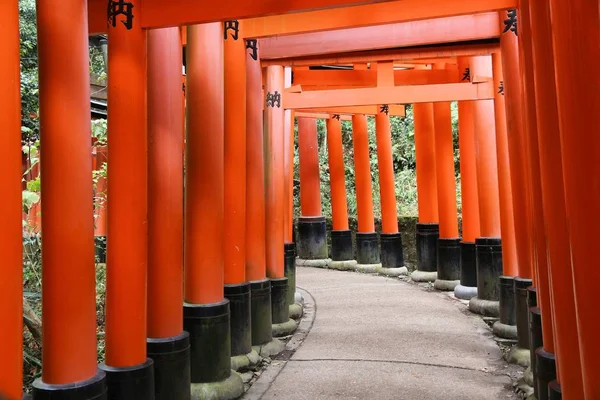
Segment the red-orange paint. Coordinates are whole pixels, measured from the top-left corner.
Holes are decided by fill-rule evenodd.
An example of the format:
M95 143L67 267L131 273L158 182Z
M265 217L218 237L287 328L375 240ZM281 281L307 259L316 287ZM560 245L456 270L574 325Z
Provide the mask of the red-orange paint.
M148 31L148 228L148 338L166 338L180 335L183 330L183 148L181 86L181 65L182 53L181 40L178 27Z
M542 192L548 253L548 266L551 279L549 291L552 305L555 348L558 378L564 399L584 399L583 384L573 284L573 271L569 244L568 222L566 212L559 123L552 42L552 35L549 3L545 0L530 0L530 11L537 123L539 132L538 141L540 160Z
M93 208L92 165L91 151L89 69L86 2L72 1L67 2L45 1L37 3L37 21L38 37L41 146L44 152L40 165L43 202L42 207L44 248L42 254L43 319L42 381L48 384L68 384L92 378L96 373L96 321ZM20 243L13 248L21 249Z
M267 276L271 278L284 278L284 241L285 237L284 226L285 202L285 187L284 156L285 149L284 142L284 109L276 104L265 108L265 172L266 222L266 256ZM280 66L269 66L266 73L265 92L262 103L266 105L266 98L269 94L274 95L276 91L281 94L284 88L284 68Z
M523 92L525 116L525 130L527 157L526 171L529 172L531 204L532 229L533 259L537 278L536 282L538 302L542 315L542 327L544 342L544 349L552 353L554 352L552 319L552 308L550 299L546 241L544 215L543 210L538 141L538 128L537 124L533 62L529 4L529 0L519 0L519 13L520 19L519 30L522 34L519 38Z
M370 167L369 143L367 121L366 116L358 114L352 117L354 158L358 222L358 232L363 233L370 233L375 232L373 205L372 184Z
M437 188L436 167L435 140L435 134L433 112L433 103L418 103L413 105L415 132L415 142L418 203L419 223L439 223L439 218Z
M263 145L262 76L260 61L252 59L248 53L246 60L246 79L247 83L246 108L246 117L247 153L246 184L247 188L246 199L246 276L248 281L258 281L266 278L266 251L265 242L266 238L265 227L265 166Z
M0 357L3 361L0 365L0 397L20 398L22 391L22 354L23 348L22 323L22 271L21 176L21 117L19 43L19 9L17 0L0 2L0 25L3 39L0 43L0 52L3 56L3 61L0 66L0 106L3 111L0 115L0 129L3 133L0 137L0 167L2 171L0 175L0 185L3 193L0 206L0 252L3 258L3 265L0 274L0 319L2 327L0 331Z
M475 148L475 137L473 119L473 102L468 101L458 102L459 143L460 159L461 183L462 219L462 241L468 243L474 243L476 238L480 236L479 205L477 186L477 178ZM458 60L458 73L461 79L469 66L469 59L461 56Z
M327 136L328 156L330 176L332 219L333 230L340 231L349 229L347 204L347 197L345 179L345 169L343 153L342 131L340 120L333 118L327 119Z
M500 206L503 273L506 276L518 276L518 262L516 245L511 178L505 107L505 95L498 89L494 100L497 156ZM494 84L495 87L500 88L503 84L502 59L501 54L498 52L492 54L492 61Z
M302 215L309 217L321 216L320 175L319 166L317 129L316 120L309 118L298 118L298 124L300 171L300 191Z
M439 102L434 104L435 153L436 159L436 176L438 199L438 207L440 238L450 239L459 237L458 226L456 194L456 185L454 165L454 152L452 131L451 108L450 102ZM432 66L436 69L444 70L446 65L443 63Z
M212 304L223 300L224 296L224 241L224 126L223 35L221 23L188 26L187 67L187 113L185 203L185 254L184 263L185 301L194 304Z
M398 223L396 199L394 170L392 149L391 130L389 114L389 106L385 105L381 105L379 111L376 115L376 133L377 153L379 174L382 228L382 233L387 234L391 234L398 233ZM392 62L383 62L377 64L377 85L383 87L395 86L395 79Z
M597 268L597 230L600 223L600 192L598 182L599 174L600 142L597 134L600 130L598 114L600 103L596 88L600 87L600 76L593 72L600 58L600 48L597 41L600 36L599 6L598 2L583 0L558 1L550 0L550 6L557 98L561 139L566 202L570 240L578 331L585 399L600 399L600 342L598 338L600 323L598 318L597 283L600 278L600 272Z
M491 238L501 238L499 194L496 143L494 108L493 100L480 100L473 103L475 136L478 191L480 216L481 236ZM470 58L471 76L492 76L492 67L491 56L482 56Z
M509 31L500 37L500 44L502 55L502 65L504 81L505 107L507 134L512 192L512 197L518 267L518 276L524 278L532 278L532 255L530 218L530 202L529 198L530 184L525 172L525 146L522 98L522 89L521 85L518 37ZM500 11L500 19L503 28L503 21L508 18L507 11Z
M293 186L294 168L295 135L294 130L295 118L293 110L285 110L284 115L284 146L285 150L284 157L285 179L285 200L286 208L285 213L284 228L285 242L289 243L293 242L293 231L294 227L293 223L294 211ZM284 84L286 88L291 87L292 83L292 67L284 67Z
M235 40L229 32L224 42L224 75L225 107L225 165L224 242L224 268L225 284L240 284L246 281L245 271L246 253L245 241L246 184L246 72L245 63L247 51L244 40ZM244 34L244 21L239 21L239 33Z

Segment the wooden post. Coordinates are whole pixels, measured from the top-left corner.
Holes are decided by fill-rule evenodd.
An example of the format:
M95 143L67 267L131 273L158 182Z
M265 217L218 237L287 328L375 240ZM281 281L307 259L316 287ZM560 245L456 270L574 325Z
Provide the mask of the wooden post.
M246 62L246 76L247 84L246 107L247 153L246 184L247 188L246 199L246 275L251 287L251 319L252 345L262 345L272 340L271 291L270 281L266 278L265 187L265 164L263 142L263 115L262 72L257 48L256 53L251 50L247 51Z
M502 274L502 255L497 157L494 106L493 100L479 100L474 102L474 120L478 190L480 218L480 237L476 239L477 267L478 295L470 301L470 309L474 312L490 316L499 316L499 278ZM492 67L491 56L471 57L470 64L470 70L471 76L492 76Z
M413 105L415 128L415 147L417 167L417 184L419 220L416 229L417 251L417 270L425 274L422 280L434 282L437 277L437 241L439 237L439 216L436 171L435 136L433 103L416 103ZM413 279L418 278L419 273L413 273Z
M266 259L267 275L271 280L272 319L274 324L286 322L289 320L289 312L287 304L287 278L285 278L284 257L284 244L285 240L284 221L286 205L285 200L285 185L284 154L285 150L284 139L284 112L282 100L284 85L284 68L280 66L269 66L266 71L265 94L264 99L266 119L265 128L265 163L266 231Z
M531 31L533 58L536 108L541 175L542 197L545 219L545 232L548 250L548 265L551 278L549 290L553 313L555 348L558 378L556 384L560 384L560 388L565 398L584 398L582 374L573 283L573 272L569 242L568 223L566 212L558 109L555 79L554 56L550 15L550 6L547 1L531 0L530 5Z
M246 42L241 38L245 33L245 21L237 21L238 25L237 36L226 30L224 34L224 59L225 121L224 160L225 166L224 175L224 267L225 297L230 301L231 321L231 356L245 355L252 351L250 320L250 287L246 279L246 242L245 238L246 210Z
M322 215L321 202L318 140L316 118L298 118L298 127L300 166L300 193L302 214L298 220L298 242L297 246L299 260L324 260L328 258L326 235L326 224L325 219Z
M458 105L459 131L460 167L461 175L462 217L461 267L460 285L455 288L455 296L467 300L477 295L475 239L480 236L479 205L477 186L477 180L474 125L473 116L473 101L460 101ZM470 72L469 59L461 56L458 60L458 72L460 80L470 81Z
M148 31L148 224L148 333L147 346L148 356L154 361L156 400L170 399L185 400L190 397L189 333L183 331L183 152L184 145L183 136L181 89L181 71L182 49L179 29L175 27Z
M352 116L353 134L354 160L357 204L358 224L358 230L356 234L357 260L359 264L378 264L380 261L379 251L377 247L377 235L375 231L373 207L372 185L370 167L369 142L367 120L365 115L357 114Z
M340 119L335 116L327 120L327 140L330 177L332 219L331 242L331 257L333 261L344 261L353 260L354 256L352 241L352 234L349 227L347 203L347 196L345 178L344 151L342 137L342 127Z
M43 288L42 377L34 382L34 397L73 396L74 386L83 386L96 396L102 395L104 387L104 373L97 370L96 345L96 321L93 208L91 200L93 196L89 93L89 69L87 27L87 10L85 2L67 2L48 1L37 3L37 12L41 130L41 145L44 149L40 167L41 179L44 184L42 209L43 221L42 282ZM13 246L20 250L21 244ZM138 314L144 310L136 309ZM18 85L18 78L13 84Z
M434 112L434 136L436 164L436 177L438 204L439 226L439 237L437 245L437 278L434 284L437 290L453 291L460 281L460 240L458 228L456 193L456 180L454 164L454 150L450 102L438 102L433 104ZM433 66L434 70L444 70L446 66L444 63L438 63Z
M600 87L600 75L589 73L591 65L595 65L600 57L598 38L600 34L599 3L583 0L560 1L550 0L550 8L559 121L561 138L565 194L569 230L579 341L585 398L597 399L600 392L600 343L597 336L600 325L598 318L597 293L598 269L594 268L596 264L596 232L600 222L600 210L598 206L600 194L596 181L599 175L598 162L600 155L600 141L597 133L600 129L600 120L596 111L600 108L600 99L592 88Z
M224 150L225 146L224 119L224 46L222 22L189 26L187 33L187 133L186 148L184 265L185 279L184 329L190 333L191 347L191 369L192 397L198 396L197 392L206 390L204 386L216 382L235 379L231 374L230 303L224 296Z
M4 111L0 114L0 129L3 133L0 137L0 162L1 166L0 183L3 193L0 209L0 252L3 256L3 265L0 275L0 323L3 327L0 331L0 352L3 360L0 364L0 397L20 398L22 392L23 362L23 350L22 315L23 311L22 252L22 233L21 212L22 208L21 181L21 115L19 51L19 9L17 0L13 0L0 3L0 24L3 34L3 39L0 43L0 51L3 55L3 61L0 65L0 92L4 94L0 99L0 105Z

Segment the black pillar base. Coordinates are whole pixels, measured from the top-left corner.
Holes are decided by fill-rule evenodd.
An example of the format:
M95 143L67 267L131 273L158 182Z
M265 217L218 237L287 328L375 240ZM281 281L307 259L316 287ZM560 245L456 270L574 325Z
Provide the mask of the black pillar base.
M377 233L365 233L357 232L356 235L357 259L358 264L366 265L373 264L380 264L380 254L379 250Z
M279 279L271 279L271 306L272 324L278 324L288 322L289 318L289 307L287 303L287 291L288 285L287 278L283 278Z
M191 358L191 383L206 383L222 381L231 375L231 345L230 322L230 301L226 299L217 303L203 305L184 303L184 329L190 334Z
M476 238L476 245L477 284L478 295L477 296L480 300L499 301L500 297L499 278L502 274L502 251L501 240L498 238Z
M346 261L353 260L354 256L352 240L352 233L350 230L336 231L331 230L331 257L333 261Z
M549 395L549 400L562 400L562 393L560 384L555 380L554 380L549 383L548 387Z
M534 388L536 399L540 399L538 391L537 378L537 358L535 353L537 349L543 346L542 330L541 321L541 313L539 308L535 307L531 307L529 310L530 341L531 366L531 370L533 374L533 378Z
M417 223L416 228L417 265L417 270L425 272L437 272L437 242L439 238L439 224L427 224Z
M155 400L190 400L191 396L190 383L191 385L190 368L190 347L189 334L185 332L177 336L163 339L147 338L147 348L148 358L152 359L154 363L154 376Z
M288 243L290 242L284 244L284 262L285 276L288 280L287 299L288 306L289 305L295 304L296 278L296 247L295 243Z
M400 268L404 266L402 238L401 233L388 234L380 233L380 243L381 247L380 252L380 260L383 268Z
M500 298L500 321L502 324L516 326L514 281L515 279L514 277L506 276L499 276Z
M94 237L95 245L95 253L96 259L98 263L106 263L106 248L107 240L106 236L96 236Z
M477 287L476 253L476 247L475 243L467 242L461 242L460 245L461 254L460 275L460 285L467 287Z
M518 344L520 348L526 349L530 348L529 336L528 303L528 298L527 300L528 293L527 288L531 286L533 280L517 277L514 280L515 302L515 314L518 336Z
M326 234L326 222L324 216L319 216L317 217L300 217L298 221L298 231L297 250L299 258L307 260L323 259L327 259L328 257Z
M154 365L152 359L147 359L145 363L130 367L112 367L102 364L98 367L106 373L107 395L107 399L114 400L118 400L143 399L154 400L155 396L154 379Z
M251 327L252 345L262 345L272 341L272 326L271 303L271 282L267 278L266 280L250 282L251 296Z
M438 280L449 281L456 281L460 280L461 249L460 244L460 238L454 238L450 239L446 238L439 238L437 242L437 274Z
M33 386L33 394L32 398L35 400L106 400L108 395L106 375L104 371L99 369L96 375L92 378L86 381L69 384L59 385L54 385L46 384L39 378L34 381Z
M537 384L539 397L535 397L541 400L545 400L549 399L549 389L548 387L550 382L556 379L556 364L555 355L546 351L542 348L538 348L536 352Z
M250 285L247 283L232 285L224 285L224 292L225 298L229 300L230 304L230 323L231 345L231 355L234 356L249 354L252 350L251 322Z

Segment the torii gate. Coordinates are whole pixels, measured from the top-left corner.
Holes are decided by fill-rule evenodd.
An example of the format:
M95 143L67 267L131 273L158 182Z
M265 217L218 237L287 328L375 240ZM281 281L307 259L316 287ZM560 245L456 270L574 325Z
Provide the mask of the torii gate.
M519 7L523 20L519 27L521 68L524 78L526 147L520 161L529 168L524 180L532 203L528 208L538 258L533 258L544 319L544 350L553 351L552 316L555 321L560 383L572 398L595 398L600 391L600 344L595 337L598 326L595 304L595 228L600 223L599 192L590 182L589 172L595 172L600 144L593 134L600 128L598 96L590 94L589 88L600 87L599 77L579 69L600 59L598 4L583 0L550 0L548 4L535 0L474 2L465 0L424 2L409 0L364 5L365 1L315 0L300 3L257 1L199 5L196 1L131 0L141 15L128 29L120 24L109 27L110 47L111 132L128 132L111 137L111 195L109 272L106 370L111 398L154 397L152 363L146 359L146 175L145 29L252 17L260 32L292 34L280 27L293 19L311 31L367 25L462 15ZM44 361L42 378L36 385L34 397L42 399L60 392L82 398L104 398L105 373L96 369L94 294L92 199L89 127L89 80L86 49L88 31L99 32L106 26L106 2L91 0L89 25L85 2L38 2L40 85L44 157L41 162L44 179ZM6 58L0 68L0 86L6 111L0 120L4 132L1 161L4 193L0 239L5 263L0 281L0 342L3 358L0 374L0 390L10 398L21 398L22 316L20 221L20 169L18 75L18 6L16 0L0 5L0 17L4 40L0 46ZM189 169L188 190L198 178L216 192L223 188L223 171L211 164L222 162L201 148L216 150L225 144L201 134L205 127L224 132L222 82L215 71L201 71L197 63L212 65L217 72L223 68L221 56L224 51L220 24L190 28L194 40L216 45L206 55L190 49L196 63L190 78L194 88L187 106L211 108L214 114L189 116L188 127L200 140L188 145L188 155L210 160ZM200 293L189 287L189 300L218 307L195 308L188 317L227 318L221 293L223 277L192 261L186 282L196 282L207 290ZM211 220L198 231L186 232L187 241L207 239L205 250L223 244L209 235L223 231L222 214L201 204L189 223L206 216ZM307 23L302 14L283 17L265 15L351 5L346 18L330 18L332 10L309 11L324 16ZM551 259L550 275L574 280L573 293L548 279L543 232L559 232L548 239ZM284 126L283 109L266 110L272 148ZM269 66L267 89L284 91L283 66ZM270 237L276 248L283 247L283 218L280 212ZM274 202L267 209L282 208L283 176L271 176L276 184ZM491 93L460 89L464 100L490 101ZM308 99L307 92L285 94L283 103L290 107ZM390 98L370 100L374 102L410 100L394 88L384 88ZM283 277L283 262L278 259L272 269L271 278ZM182 295L176 284L165 291L175 300ZM217 196L204 198L218 209L224 198ZM574 342L578 343L580 358L569 357ZM428 101L423 89L413 88L412 93ZM171 341L186 349L187 336ZM141 157L130 158L131 147L141 149ZM167 313L171 316L181 313L180 303ZM223 255L213 251L211 261L221 262ZM555 66L556 78L548 71L544 67ZM563 176L564 184L554 185L557 176ZM284 160L274 157L270 169ZM124 170L133 171L134 178L125 176ZM489 81L472 86L490 87ZM384 93L376 87L369 95ZM150 92L149 99L161 96L156 92ZM361 22L372 14L374 22ZM204 354L222 360L224 355ZM229 367L214 368L223 374ZM571 249L570 257L566 257L565 246ZM550 357L538 352L543 362ZM450 98L438 95L438 102ZM550 388L559 391L556 381ZM67 116L63 104L69 104Z

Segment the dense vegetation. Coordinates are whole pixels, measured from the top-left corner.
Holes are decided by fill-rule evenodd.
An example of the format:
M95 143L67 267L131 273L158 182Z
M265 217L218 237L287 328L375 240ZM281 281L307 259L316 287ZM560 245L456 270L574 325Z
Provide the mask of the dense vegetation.
M416 166L414 134L414 121L412 108L409 104L406 108L406 118L390 117L394 167L398 216L417 216ZM354 169L352 137L352 125L350 121L342 121L342 133L346 174L346 182L348 202L348 212L351 217L356 217L356 192L354 176ZM331 216L330 190L329 185L330 180L326 139L326 125L324 120L318 120L317 126L318 134L321 188L323 215L327 217ZM374 213L376 218L380 217L379 171L377 157L375 126L375 117L368 117L369 142L371 161L371 172L373 188ZM455 155L455 171L457 179L457 195L459 214L461 209L458 140L458 113L456 103L452 103L452 120ZM300 188L299 173L299 160L297 134L297 124L296 126L295 177L295 215L301 215L299 193Z

